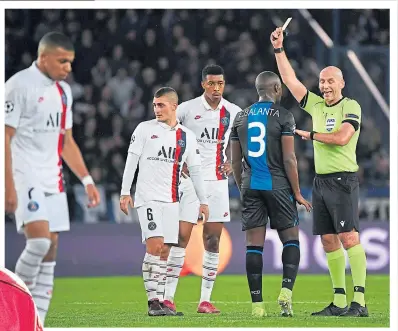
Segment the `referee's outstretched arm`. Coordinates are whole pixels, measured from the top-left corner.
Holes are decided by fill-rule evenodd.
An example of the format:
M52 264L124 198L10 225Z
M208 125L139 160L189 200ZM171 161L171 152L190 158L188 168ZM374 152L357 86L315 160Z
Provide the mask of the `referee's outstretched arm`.
M298 80L294 71L288 60L283 47L283 33L282 28L279 27L272 32L271 37L271 42L273 46L279 72L281 76L283 82L288 88L294 97L299 103L305 96L307 92L307 88Z

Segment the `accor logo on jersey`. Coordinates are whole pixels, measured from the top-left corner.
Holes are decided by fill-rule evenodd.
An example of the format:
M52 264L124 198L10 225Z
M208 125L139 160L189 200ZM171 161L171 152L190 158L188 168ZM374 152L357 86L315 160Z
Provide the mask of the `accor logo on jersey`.
M215 144L223 142L219 140L218 141L219 133L219 128L205 128L203 132L201 134L200 138L197 139L197 142L204 143L208 143Z
M61 126L62 112L58 112L56 113L50 113L48 117L46 122L46 126L49 128L58 128Z
M168 147L162 146L160 150L158 151L157 156L152 157L152 156L147 158L148 160L165 162L170 163L178 163L182 160L182 155L180 154L179 160L176 160L176 148L174 147ZM180 147L185 147L185 142L181 139L178 143Z

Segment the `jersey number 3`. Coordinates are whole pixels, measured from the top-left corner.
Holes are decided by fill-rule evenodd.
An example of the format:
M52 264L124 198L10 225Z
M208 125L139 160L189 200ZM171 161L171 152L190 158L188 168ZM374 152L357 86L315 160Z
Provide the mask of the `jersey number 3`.
M260 148L256 151L248 150L248 155L251 157L260 157L264 154L266 145L264 139L266 135L266 129L264 124L260 122L250 122L248 126L249 131L254 128L258 128L261 130L260 131L259 135L254 136L249 133L251 143L258 143Z

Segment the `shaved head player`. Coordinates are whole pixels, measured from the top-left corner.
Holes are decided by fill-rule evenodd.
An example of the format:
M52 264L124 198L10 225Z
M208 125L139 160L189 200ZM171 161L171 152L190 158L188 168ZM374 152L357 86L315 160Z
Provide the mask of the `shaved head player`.
M269 217L271 229L276 229L283 246L282 260L283 268L283 275L282 286L278 300L282 316L293 316L292 303L292 292L298 270L300 258L299 238L298 227L299 222L296 203L303 204L309 212L312 206L302 197L300 192L296 158L294 150L294 137L295 123L292 113L279 105L282 94L282 85L278 76L274 72L265 71L258 75L255 82L256 89L259 96L259 101L239 113L236 117L231 133L233 173L242 198L242 229L246 235L246 271L252 302L252 315L256 317L267 316L262 295L263 250L266 233L266 227ZM242 157L244 170L242 176Z
M86 167L79 148L72 135L72 95L70 86L64 80L72 70L71 65L75 57L74 47L69 38L59 32L50 32L40 40L37 59L30 67L15 74L5 83L5 210L9 213L15 213L16 223L18 232L24 233L26 238L26 246L17 262L15 272L26 284L33 296L43 323L52 297L54 274L59 232L68 231L70 227L67 201L62 172L62 160L66 162L85 187L89 202L88 207L96 207L100 201L100 196Z
M309 132L296 129L296 134L300 135L304 140L313 140L316 175L313 186L313 205L314 209L313 234L320 235L324 250L326 254L334 292L333 302L323 310L313 313L314 316L347 316L360 317L369 316L364 297L366 277L366 257L364 249L360 242L358 209L359 195L358 165L356 159L356 148L360 132L361 114L361 108L357 102L342 95L342 91L345 85L343 75L340 69L336 67L326 67L320 72L319 81L319 89L323 97L318 96L308 90L297 78L288 60L283 47L283 32L281 28L277 28L271 35L271 42L273 46L279 71L283 81L302 108L312 116L313 124L313 131ZM354 288L354 296L349 309L347 305L345 277L345 256L341 243L348 254Z

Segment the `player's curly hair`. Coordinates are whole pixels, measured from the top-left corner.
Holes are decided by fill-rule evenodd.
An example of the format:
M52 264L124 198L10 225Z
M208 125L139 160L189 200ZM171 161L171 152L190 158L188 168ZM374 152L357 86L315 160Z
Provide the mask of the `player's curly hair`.
M205 81L208 74L209 75L223 75L224 77L224 71L222 67L218 65L214 65L212 64L204 67L202 71L202 81Z

